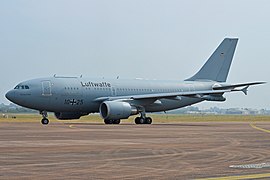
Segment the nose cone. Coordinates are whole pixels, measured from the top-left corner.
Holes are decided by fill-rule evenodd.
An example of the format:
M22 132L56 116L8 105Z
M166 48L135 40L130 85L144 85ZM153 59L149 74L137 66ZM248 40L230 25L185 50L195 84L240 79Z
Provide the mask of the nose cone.
M15 98L15 94L14 90L11 90L7 92L5 96L9 101L14 102Z

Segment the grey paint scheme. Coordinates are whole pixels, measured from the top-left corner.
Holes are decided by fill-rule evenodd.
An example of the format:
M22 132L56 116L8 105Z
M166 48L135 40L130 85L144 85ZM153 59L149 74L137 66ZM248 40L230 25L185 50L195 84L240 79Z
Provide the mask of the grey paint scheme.
M260 82L240 84L233 85L224 83L227 77L235 49L237 43L237 39L225 38L216 50L210 57L201 69L193 76L185 81L151 80L133 79L135 80L115 79L93 78L71 77L56 77L40 78L22 82L16 87L21 87L25 85L29 86L29 89L16 88L10 91L5 95L9 100L19 105L29 108L41 111L58 112L77 112L83 115L98 112L102 102L110 101L115 102L126 102L135 107L141 108L148 112L153 112L166 111L183 107L207 100L222 101L226 100L222 95L227 92L240 91L246 92L247 88L251 85L260 84L265 82ZM100 82L100 85L95 84Z
M31 89L17 90L11 90L9 96L15 97L20 96L19 101L11 98L8 98L11 100L22 106L38 110L45 110L55 112L87 112L91 113L99 111L99 106L102 101L97 100L101 97L109 98L123 99L124 102L129 97L143 94L148 95L162 93L164 94L174 92L188 92L200 88L200 90L207 90L212 88L213 82L185 82L169 81L147 80L140 80L136 79L132 80L108 79L91 78L90 82L105 82L110 83L112 87L103 88L87 87L82 87L81 82L89 82L90 79L84 78L47 77L49 78L43 78L21 82L19 85L28 85ZM149 98L145 100L140 100L140 102L134 102L131 104L139 104L145 106L146 110L151 112L164 111L182 107L202 101L202 99L196 98L182 97L178 99L162 98L158 100L162 103L154 103L157 98ZM45 81L51 83L51 94L43 94L42 83ZM77 105L63 104L68 99L83 99L83 105Z
M226 81L231 64L235 50L238 40L239 39L231 39L227 38L223 40L223 41L218 47L201 69L192 77L186 80L193 81L203 79L215 81L220 82L226 82Z

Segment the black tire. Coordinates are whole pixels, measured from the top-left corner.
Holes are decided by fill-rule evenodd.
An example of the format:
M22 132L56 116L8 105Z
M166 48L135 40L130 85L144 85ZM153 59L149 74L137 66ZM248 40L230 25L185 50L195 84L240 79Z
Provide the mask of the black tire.
M49 120L47 118L43 118L41 121L42 124L45 125L49 124Z
M138 124L140 124L140 117L136 117L135 119L135 123Z
M146 122L144 118L140 118L139 120L139 124L145 124Z
M152 118L151 117L147 117L145 120L145 124L151 124L152 122Z
M114 121L109 119L105 119L104 122L106 124L113 124Z
M114 119L113 124L120 124L121 120L119 119L115 120Z

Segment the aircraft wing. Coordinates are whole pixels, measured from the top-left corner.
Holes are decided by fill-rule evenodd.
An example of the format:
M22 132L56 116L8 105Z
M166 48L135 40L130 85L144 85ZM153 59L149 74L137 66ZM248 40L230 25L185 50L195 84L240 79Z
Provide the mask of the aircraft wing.
M239 87L248 86L262 84L267 83L265 82L254 82L250 83L246 83L236 84L228 85L217 87L213 87L214 90L218 90L233 89Z
M226 92L230 92L232 90L210 90L206 91L197 91L183 92L165 93L146 94L138 95L123 96L109 97L101 97L94 100L97 101L101 101L110 100L108 101L123 99L127 100L128 99L138 100L143 99L153 99L170 98L180 96L194 96L200 94L202 95L207 94L221 94Z
M254 85L263 84L267 82L252 82L250 83L243 83L237 84L225 85L217 87L213 87L213 90L227 90L236 91L240 91L238 90L240 89L235 89L237 88L242 87L245 87L241 89L240 90L241 91L246 95L247 95L247 90L249 86Z
M179 96L187 96L197 98L203 97L205 95L221 95L224 93L228 92L241 91L245 94L247 94L247 90L249 86L253 85L262 84L266 82L254 82L252 83L246 83L230 85L227 85L219 87L214 87L213 90L193 91L183 92L163 93L146 94L138 95L121 96L109 97L100 97L95 99L96 102L109 101L120 100L140 100L153 99L155 100L163 98L176 98ZM244 88L240 89L235 89L238 87L243 87L244 85Z

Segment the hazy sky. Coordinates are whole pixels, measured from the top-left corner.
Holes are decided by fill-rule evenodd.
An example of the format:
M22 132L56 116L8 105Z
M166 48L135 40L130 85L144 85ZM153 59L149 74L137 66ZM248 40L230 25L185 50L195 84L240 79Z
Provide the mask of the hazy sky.
M248 96L238 93L226 94L227 99L226 103L215 103L203 102L200 107L216 106L221 107L235 107L270 108L270 78L269 74L270 64L270 1L264 0L226 0L222 1L210 0L113 0L46 0L42 1L28 0L1 0L0 5L0 60L1 64L0 77L0 102L9 103L3 95L21 81L38 77L61 75L100 77L140 78L182 80L193 75L203 64L223 39L225 37L238 37L239 40L234 59L228 79L229 83L257 81L268 81L266 85L251 87Z

